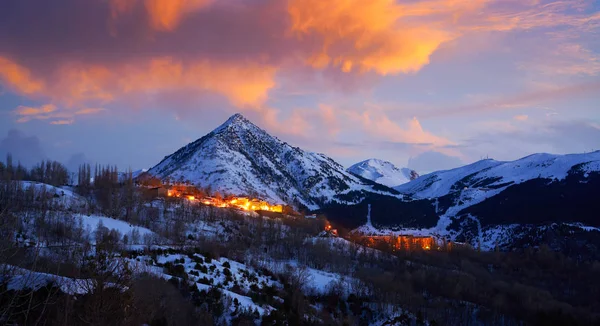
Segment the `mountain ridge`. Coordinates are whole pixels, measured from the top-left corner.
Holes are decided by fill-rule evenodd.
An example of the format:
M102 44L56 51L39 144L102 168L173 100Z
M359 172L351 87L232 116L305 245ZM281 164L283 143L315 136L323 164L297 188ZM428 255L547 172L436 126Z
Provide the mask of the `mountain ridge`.
M564 179L575 165L582 165L590 171L600 171L600 151L588 153L568 154L563 155L543 153L535 153L513 161L498 161L491 159L485 159L458 168L433 172L422 176L411 182L395 187L399 192L412 195L418 198L430 198L441 197L457 190L467 187L501 189L506 189L509 185L521 183L530 180L539 178L546 179Z

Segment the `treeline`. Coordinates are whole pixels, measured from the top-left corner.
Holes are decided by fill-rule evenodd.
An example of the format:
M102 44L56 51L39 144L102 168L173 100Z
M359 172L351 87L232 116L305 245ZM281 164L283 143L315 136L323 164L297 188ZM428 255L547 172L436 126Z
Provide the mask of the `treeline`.
M12 212L16 212L24 210L36 210L42 212L60 209L61 203L52 199L64 195L64 191L47 186L45 185L62 186L69 183L69 174L67 170L61 163L54 161L42 161L30 169L28 169L19 163L15 165L13 162L12 155L8 154L5 162L0 162L0 211Z
M133 179L133 175L131 169L124 173L119 173L117 167L108 165L105 166L96 164L92 172L91 164L84 164L79 166L78 170L77 191L80 195L90 199L93 204L97 204L100 211L104 215L125 220L130 221L135 213L135 208L141 204L141 195L137 189Z
M0 162L0 175L3 180L24 181L31 181L40 182L56 186L61 186L69 183L69 173L66 167L62 164L56 161L44 160L30 169L28 169L19 162L15 165L11 154L7 154L6 162Z

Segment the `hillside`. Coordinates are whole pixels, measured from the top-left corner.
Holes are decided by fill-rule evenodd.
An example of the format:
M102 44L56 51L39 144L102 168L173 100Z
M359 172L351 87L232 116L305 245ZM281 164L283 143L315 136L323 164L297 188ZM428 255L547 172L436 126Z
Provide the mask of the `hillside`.
M34 319L48 325L286 325L406 325L519 324L548 325L596 324L600 318L597 312L600 284L597 280L599 229L575 222L540 225L484 223L484 219L469 214L452 217L444 235L482 247L482 252L463 244L420 237L427 247L407 242L415 235L431 233L439 223L438 211L456 211L460 204L450 210L446 206L472 192L469 188L434 199L403 199L368 192L358 205L328 203L323 209L338 209L338 219L298 218L282 215L265 218L254 212L208 205L183 197L163 197L150 194L145 186L119 181L114 168L110 178L98 177L92 183L69 187L22 180L11 170L0 182L0 320L3 324L26 325ZM572 169L565 179L551 184L539 198L547 196L561 207L571 207L552 195L566 183L575 187L584 183L583 192L568 191L582 198L581 204L592 200L599 175L580 166ZM368 236L330 229L358 217L364 221L368 215ZM383 226L401 222L403 227L394 231L405 234L402 247L395 245L394 237L377 237ZM503 194L536 181L548 179L535 179L507 187Z

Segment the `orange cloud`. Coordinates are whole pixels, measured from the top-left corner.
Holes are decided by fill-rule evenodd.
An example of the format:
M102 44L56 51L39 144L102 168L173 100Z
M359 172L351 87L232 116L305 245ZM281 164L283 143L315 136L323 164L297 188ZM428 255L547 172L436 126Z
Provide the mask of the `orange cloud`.
M212 3L212 0L143 0L149 19L150 26L155 30L164 31L171 31L175 30L186 15L206 7ZM110 0L111 14L111 18L115 19L124 14L130 12L136 7L138 0Z
M65 117L62 113L58 112L58 108L52 104L46 104L39 107L20 106L16 108L13 112L14 115L18 116L17 122L22 123L27 122L33 120L47 120L59 117Z
M456 36L434 24L418 24L400 20L406 16L403 6L397 4L395 0L374 0L370 1L350 0L323 1L319 0L289 0L288 10L291 20L291 31L299 39L312 36L320 37L322 41L322 48L310 54L307 63L316 68L335 67L345 72L356 71L374 71L382 75L415 72L427 64L432 53L444 42L452 39Z
M9 67L2 70L5 83L20 93L48 99L74 109L96 104L104 105L126 95L139 95L154 94L166 91L191 90L199 92L206 91L222 94L238 107L249 107L258 106L266 100L269 89L275 86L276 67L250 62L225 63L208 60L199 60L188 63L169 57L157 58L113 65L114 66L75 64L67 64L57 68L54 73L39 77L35 76L27 69L5 58L0 57L0 68ZM88 109L78 110L77 114L97 114L99 109Z
M3 57L0 57L0 77L5 83L9 85L15 90L20 93L27 94L33 94L39 92L44 88L44 83L33 78L30 71L26 68L18 64Z
M146 0L145 5L150 16L152 26L158 30L172 30L176 28L185 14L201 9L211 3L211 0Z
M233 104L241 107L246 106L257 106L267 99L268 90L275 86L274 78L277 68L270 66L250 62L228 63L223 63L206 60L202 60L188 64L169 57L153 59L148 63L143 65L131 64L124 67L125 74L118 76L116 81L121 91L125 93L138 92L151 92L164 90L188 88L194 90L215 92L227 96Z
M72 124L75 120L75 116L94 114L104 111L102 108L86 108L75 111L66 109L60 109L53 104L46 104L38 107L20 106L11 112L18 117L17 122L22 123L28 122L34 120L49 120L52 125L59 125Z
M37 12L23 6L1 17L18 16L7 21L8 26L0 36L4 41L0 49L0 80L16 93L57 105L73 114L84 108L99 107L130 100L146 99L162 93L215 93L225 97L236 106L259 111L276 85L276 74L289 74L288 79L299 85L298 79L324 81L326 86L344 84L361 85L382 75L417 72L430 62L432 55L446 42L480 32L520 30L564 25L587 31L598 26L600 13L587 14L579 8L584 1L492 0L418 0L412 1L384 0L267 0L236 4L207 0L106 0L80 6L66 1L65 8L53 6ZM573 58L556 71L599 75L597 54L573 46L555 55L561 58L569 55ZM340 121L331 108L321 107L311 117L333 124ZM397 127L412 134L425 134L417 120ZM109 35L103 23L107 20L120 19L115 27L123 28L121 33ZM60 17L79 17L74 21L62 19L50 23L42 18L50 15L43 10L55 10ZM370 117L370 124L393 127L394 123L374 115ZM33 31L18 28L18 21L34 21L40 24L30 26ZM286 115L299 131L303 129L300 116ZM150 33L140 26L173 33ZM38 53L48 53L47 60L39 60ZM327 70L323 73L314 73L312 68ZM338 128L331 128L331 135L336 136ZM352 79L339 72L352 73ZM107 12L107 17L98 17L101 12ZM47 28L51 33L41 33Z
M110 90L114 81L114 72L107 67L96 65L87 66L83 64L68 64L61 67L57 70L53 86L48 89L53 95L54 99L72 106L82 102L91 100L106 103L112 101L115 95Z
M36 108L36 107L19 106L15 111L15 113L21 116L33 116L42 114L46 114L54 112L57 110L56 106L52 104L47 104Z

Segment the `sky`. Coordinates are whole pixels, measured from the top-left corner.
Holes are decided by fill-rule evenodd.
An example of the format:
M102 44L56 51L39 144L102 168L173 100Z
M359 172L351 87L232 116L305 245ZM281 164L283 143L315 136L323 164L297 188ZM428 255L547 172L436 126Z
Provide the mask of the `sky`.
M513 160L534 153L579 153L600 150L600 1L592 0L195 0L5 0L0 3L0 156L8 152L28 166L44 158L62 161L72 169L82 162L118 165L122 169L150 168L175 150L213 130L237 111L274 136L307 150L325 153L345 166L374 157L423 173L451 168L486 158Z

